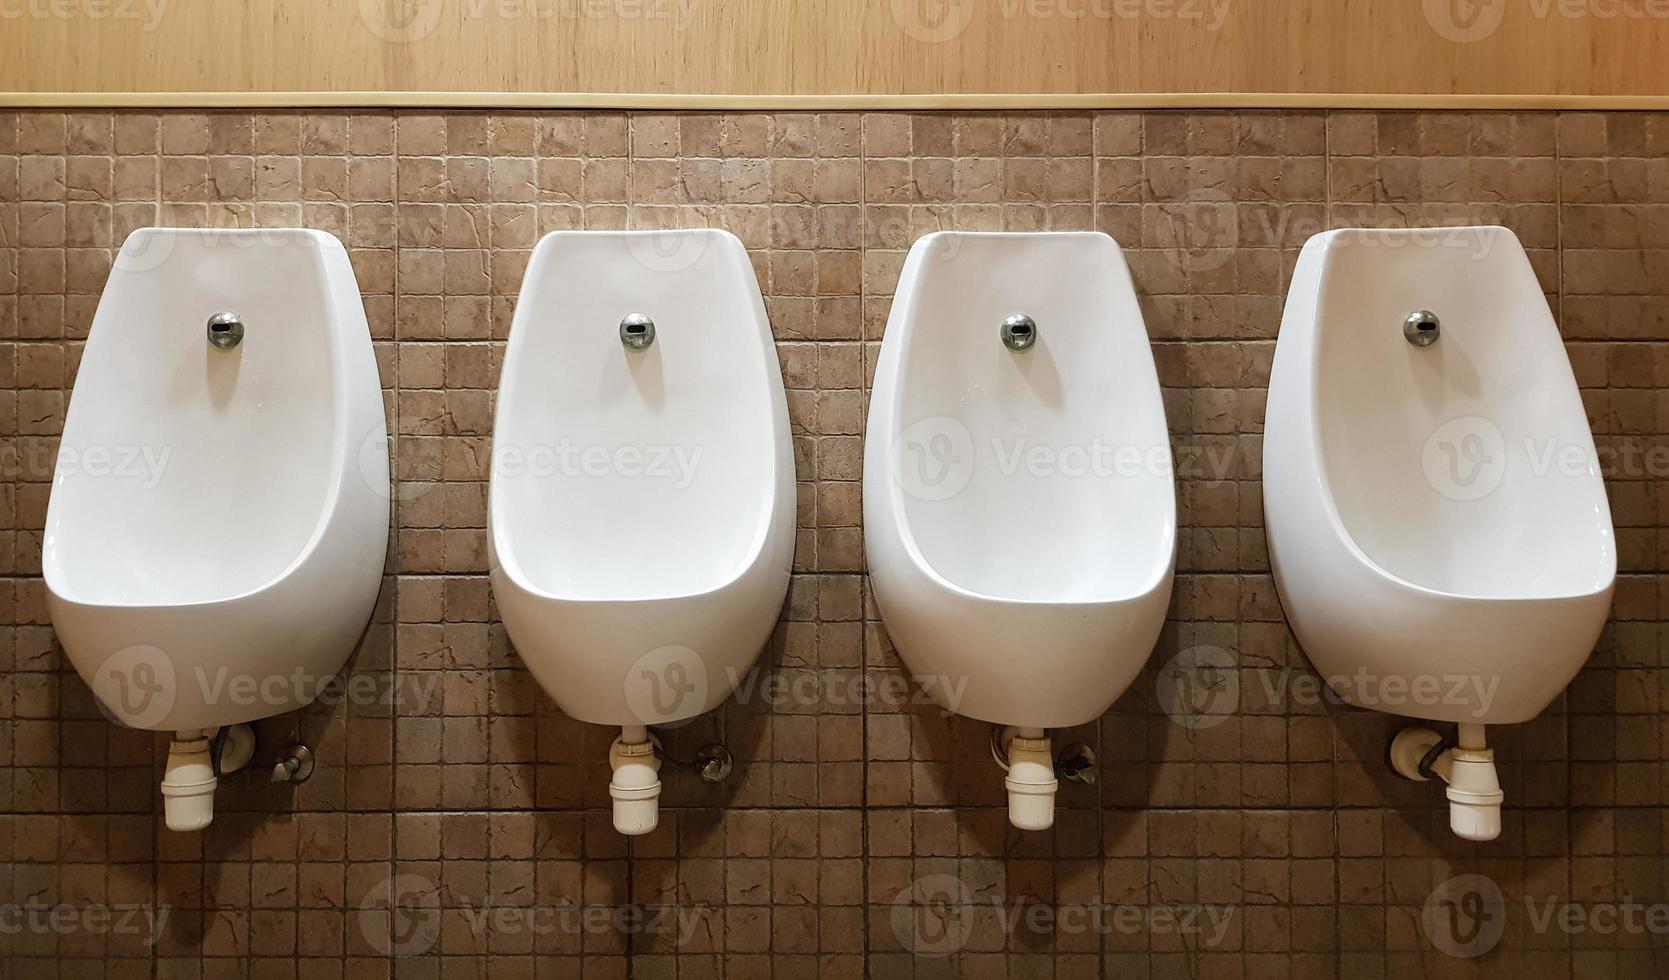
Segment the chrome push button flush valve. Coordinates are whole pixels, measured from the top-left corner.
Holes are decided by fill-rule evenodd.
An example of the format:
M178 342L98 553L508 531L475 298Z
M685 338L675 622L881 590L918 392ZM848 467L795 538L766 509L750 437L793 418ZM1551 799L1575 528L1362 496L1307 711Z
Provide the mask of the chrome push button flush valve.
M232 311L224 311L213 314L207 322L206 330L209 343L217 349L226 350L238 346L244 336L245 328L240 316Z
M653 321L648 315L640 313L631 313L621 320L619 328L621 342L628 350L643 351L653 344L655 337L655 326Z
M1037 336L1037 325L1031 317L1021 313L1015 313L1005 318L1002 323L1001 338L1005 346L1012 351L1019 352L1027 350L1035 344Z
M1440 319L1429 310L1418 310L1408 315L1404 321L1403 332L1406 340L1415 347L1429 347L1438 341L1441 331Z

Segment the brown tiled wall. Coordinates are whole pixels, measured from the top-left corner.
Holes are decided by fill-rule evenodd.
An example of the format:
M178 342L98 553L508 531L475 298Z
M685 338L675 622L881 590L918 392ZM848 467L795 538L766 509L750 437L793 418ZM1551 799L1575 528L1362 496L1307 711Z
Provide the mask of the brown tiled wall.
M1395 780L1382 758L1395 719L1296 696L1261 680L1310 672L1286 627L1267 567L1258 471L1265 387L1288 273L1305 238L1330 226L1503 222L1523 238L1559 318L1602 445L1664 451L1669 401L1669 116L1415 113L891 114L24 113L0 115L0 563L0 909L145 905L169 912L153 946L146 931L0 929L0 977L154 978L831 976L1152 977L1648 976L1669 972L1669 936L1535 930L1525 902L1667 900L1669 500L1661 473L1623 471L1609 484L1622 564L1613 623L1577 683L1537 722L1494 732L1510 806L1499 842L1467 845L1448 835L1439 792ZM372 324L395 443L396 520L384 598L349 671L383 693L263 723L268 748L300 735L319 753L319 774L295 790L240 776L222 787L214 825L197 837L161 830L156 787L160 742L107 724L52 640L38 571L52 457L75 367L114 248L130 229L150 224L320 227L348 244ZM890 693L904 676L865 590L859 494L866 387L905 250L919 234L938 229L1104 229L1124 244L1144 304L1181 467L1178 577L1171 619L1146 674L1101 721L1061 737L1097 748L1100 782L1065 785L1056 830L1026 837L1008 829L984 728ZM494 615L486 579L483 525L493 391L514 298L533 243L552 228L725 226L751 249L784 363L798 468L797 574L764 666L781 680L671 736L677 753L720 735L740 761L726 785L669 775L662 830L629 843L609 828L604 757L611 732L565 720L519 666ZM1506 936L1482 959L1453 959L1431 944L1421 913L1434 884L1470 872L1489 876L1506 896ZM1242 675L1238 708L1209 727L1173 723L1155 697L1159 668L1182 649L1232 650ZM894 897L931 875L954 875L975 899L970 932L954 957L911 958ZM1225 905L1233 913L1217 941L1168 929L1016 925L1007 915L1102 903L1161 913L1175 903ZM674 910L680 929L525 917L576 908ZM385 913L392 891L423 914Z

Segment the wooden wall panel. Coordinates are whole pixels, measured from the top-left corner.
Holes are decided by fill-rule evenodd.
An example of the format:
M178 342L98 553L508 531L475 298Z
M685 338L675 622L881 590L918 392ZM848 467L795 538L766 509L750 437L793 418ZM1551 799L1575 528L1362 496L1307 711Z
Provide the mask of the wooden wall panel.
M1241 104L1489 104L1496 95L1555 104L1564 96L1610 105L1649 104L1669 93L1669 0L0 0L0 89L7 101L144 103L238 101L307 104L637 104L755 104Z

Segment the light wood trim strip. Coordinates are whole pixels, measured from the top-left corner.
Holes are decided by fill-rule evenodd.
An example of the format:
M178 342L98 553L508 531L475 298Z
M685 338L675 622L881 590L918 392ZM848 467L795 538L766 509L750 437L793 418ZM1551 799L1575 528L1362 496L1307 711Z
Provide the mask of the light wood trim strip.
M701 95L604 93L431 92L0 92L0 107L81 109L90 108L212 109L253 108L551 109L718 111L840 111L1214 109L1511 110L1669 111L1669 96L1300 93L1167 93L852 95Z

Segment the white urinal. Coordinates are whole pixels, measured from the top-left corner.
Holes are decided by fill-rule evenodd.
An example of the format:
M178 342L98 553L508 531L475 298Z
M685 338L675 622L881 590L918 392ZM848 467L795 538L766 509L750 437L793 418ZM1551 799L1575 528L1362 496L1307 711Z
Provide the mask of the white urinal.
M169 828L198 830L212 819L215 772L208 753L214 731L286 712L312 702L351 653L377 600L387 547L389 495L385 422L378 374L355 276L337 238L311 230L193 230L149 228L130 234L116 259L94 318L69 405L46 521L42 561L51 619L67 655L112 719L135 728L176 732L162 789ZM219 760L221 773L248 759L245 743Z
M1175 548L1175 501L1168 434L1149 340L1119 245L1100 233L935 233L917 241L907 257L880 353L868 421L864 481L865 541L875 596L890 636L915 678L950 712L1004 726L1011 822L1026 830L1052 824L1056 762L1046 730L1087 723L1102 715L1133 681L1157 641L1171 593Z
M1460 726L1453 741L1424 728L1406 730L1393 744L1392 761L1403 776L1448 781L1452 828L1463 837L1488 840L1499 834L1501 795L1482 726L1531 720L1563 690L1587 659L1607 618L1616 570L1613 530L1588 421L1559 333L1526 255L1513 233L1501 227L1340 231L1317 235L1306 244L1295 273L1277 346L1268 402L1264 462L1267 534L1278 589L1297 637L1316 668L1343 698L1360 706Z
M651 232L552 232L539 241L529 264L510 333L497 406L490 498L490 568L495 596L510 639L533 676L564 712L578 720L623 728L610 753L615 826L624 834L648 833L657 823L658 758L647 726L684 722L720 704L755 663L774 627L789 583L794 541L794 463L779 361L751 264L739 240L723 230L701 229Z

